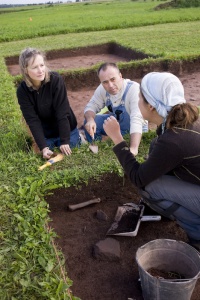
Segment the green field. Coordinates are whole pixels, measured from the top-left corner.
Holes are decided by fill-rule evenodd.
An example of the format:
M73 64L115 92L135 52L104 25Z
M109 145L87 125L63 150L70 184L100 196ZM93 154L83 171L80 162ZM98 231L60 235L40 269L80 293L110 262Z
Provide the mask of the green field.
M192 61L200 56L200 8L176 9L157 11L152 8L164 1L121 1L107 2L63 4L50 7L35 7L28 10L0 14L0 68L1 72L0 81L0 174L1 178L0 195L0 203L1 207L0 216L0 238L1 244L0 257L1 267L0 294L2 300L28 299L32 300L45 299L76 299L68 292L71 282L69 278L65 279L61 271L61 264L64 269L64 259L60 251L57 256L53 241L55 233L48 228L48 208L44 198L53 189L60 187L67 187L85 182L106 172L115 172L120 175L124 174L111 149L111 142L99 144L100 151L98 158L90 155L86 146L76 149L71 157L66 157L63 164L57 164L51 173L48 168L42 172L38 172L38 168L44 161L28 149L27 141L28 137L26 130L21 121L21 113L17 103L15 81L21 78L13 78L8 72L4 59L9 56L19 55L20 51L27 46L36 47L46 51L54 49L70 49L93 45L115 42L129 48L158 56L154 61L161 60L179 61L184 60ZM152 132L144 136L138 159L141 161L146 152ZM151 63L152 59L136 62L141 65ZM124 68L132 66L133 62L123 63ZM87 69L81 69L76 72L87 72Z
M137 27L157 24L183 22L189 22L193 20L200 20L200 8L165 10L157 11L153 10L156 4L152 1L140 1L136 2L126 1L112 1L114 2L78 3L72 5L66 4L50 6L44 6L39 9L35 9L10 13L1 14L0 42L24 39L50 35L64 34L76 32L98 31L124 28ZM33 21L29 21L31 17Z

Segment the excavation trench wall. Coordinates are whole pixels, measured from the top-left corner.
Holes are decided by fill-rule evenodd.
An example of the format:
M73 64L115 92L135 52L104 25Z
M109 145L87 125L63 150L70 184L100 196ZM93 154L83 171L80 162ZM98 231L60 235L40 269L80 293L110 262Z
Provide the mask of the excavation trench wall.
M200 68L200 58L197 58L191 61L178 61L162 60L156 61L156 60L148 62L145 61L145 63L141 61L139 65L138 61L137 64L121 64L120 68L121 74L122 72L124 78L128 78L132 80L140 81L143 76L149 72L170 72L179 77L183 75L188 73L190 74L195 72L199 72ZM87 70L80 72L76 72L63 73L64 78L68 89L73 90L80 90L81 88L98 86L99 80L95 69Z
M156 71L164 72L165 71L170 72L178 76L184 85L186 98L188 101L192 101L195 104L200 105L200 101L199 97L200 91L200 75L199 71L200 67L200 57L195 57L189 60L172 60L156 56L152 54L148 55L139 51L129 49L115 43L108 43L101 45L96 45L91 47L87 47L72 49L67 49L53 50L46 53L49 68L54 71L59 71L63 76L67 89L69 101L72 108L76 115L79 128L83 123L83 112L85 106L92 96L96 88L99 84L99 79L97 75L97 70L100 64L104 62L113 62L118 64L124 78L128 78L136 81L140 83L142 77L149 72ZM18 56L14 56L5 58L6 65L10 74L14 76L17 87L22 78L19 76L15 76L20 74L20 69L18 63Z
M153 54L148 54L122 46L113 42L100 45L70 49L63 49L48 51L46 54L48 65L51 70L60 71L65 79L66 85L68 90L79 90L83 88L93 87L99 85L99 80L96 72L100 64L104 62L113 62L118 64L122 73L124 78L128 78L132 80L140 80L146 73L154 71L164 71L171 72L176 75L180 76L186 73L196 72L199 71L200 63L200 56L189 60L177 60L165 59L161 57L157 57ZM5 62L11 75L15 76L20 74L20 70L18 62L20 56L11 56L5 58Z

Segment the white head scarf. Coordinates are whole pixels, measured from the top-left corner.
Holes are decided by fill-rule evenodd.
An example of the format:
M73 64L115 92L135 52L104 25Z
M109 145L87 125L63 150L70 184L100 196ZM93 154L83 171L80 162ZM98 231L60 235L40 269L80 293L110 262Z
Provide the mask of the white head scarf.
M144 76L141 82L141 91L148 103L154 107L160 116L161 116L165 119L172 107L178 104L185 103L186 101L184 97L184 89L182 84L180 80L174 75L170 73L164 72L151 72Z

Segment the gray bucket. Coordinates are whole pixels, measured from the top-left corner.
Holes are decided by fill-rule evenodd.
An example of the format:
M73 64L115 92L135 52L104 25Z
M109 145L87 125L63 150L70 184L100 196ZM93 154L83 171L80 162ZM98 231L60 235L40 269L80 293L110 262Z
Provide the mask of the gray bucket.
M141 282L142 292L144 300L188 300L190 299L197 280L200 275L200 255L194 248L183 242L169 239L158 239L149 242L138 249L136 253L136 260L138 265ZM185 279L164 279L153 276L147 271L151 268L153 268L167 272L175 272L184 276Z

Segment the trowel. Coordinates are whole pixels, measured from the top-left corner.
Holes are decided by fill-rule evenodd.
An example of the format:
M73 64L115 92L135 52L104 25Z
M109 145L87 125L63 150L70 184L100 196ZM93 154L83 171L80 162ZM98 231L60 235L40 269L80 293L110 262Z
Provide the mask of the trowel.
M133 236L132 237L137 235L140 224L143 221L159 221L161 220L161 216L159 215L143 216L145 206L143 205L137 205L131 202L118 207L115 217L114 221L106 234L107 235L108 235L131 236Z
M95 143L94 136L92 138L92 142L89 147L89 148L93 153L97 154L98 152L98 147Z

